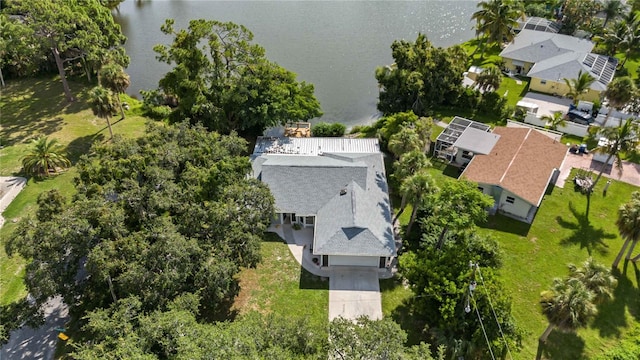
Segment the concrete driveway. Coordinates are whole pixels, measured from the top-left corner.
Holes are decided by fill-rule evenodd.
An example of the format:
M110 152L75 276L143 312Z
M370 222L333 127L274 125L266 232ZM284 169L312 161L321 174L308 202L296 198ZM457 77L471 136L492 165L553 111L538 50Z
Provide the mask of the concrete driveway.
M626 161L622 161L623 170L622 174L619 174L618 170L612 166L593 160L593 153L585 154L576 154L568 153L561 167L561 173L555 185L563 189L573 167L575 168L598 172L604 167L603 176L609 178L627 183L636 186L640 186L640 164L637 164Z
M382 318L381 299L377 269L370 269L355 267L341 267L333 269L330 276L329 301L329 321L341 317L353 320L363 315L375 320Z
M565 113L567 112L572 101L571 99L558 97L537 93L529 92L521 99L522 101L535 104L539 106L537 113L538 116L551 115L555 112L559 111Z
M68 308L63 302L61 296L56 296L44 304L45 324L36 329L29 327L24 327L11 333L9 342L0 348L0 360L23 360L30 359L47 360L54 359L56 345L59 341L57 337L59 333L56 329L63 327L68 319Z

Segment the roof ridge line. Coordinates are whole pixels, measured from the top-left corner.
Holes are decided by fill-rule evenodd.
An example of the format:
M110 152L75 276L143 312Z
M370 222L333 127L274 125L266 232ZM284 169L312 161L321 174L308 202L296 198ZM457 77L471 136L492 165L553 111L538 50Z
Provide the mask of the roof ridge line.
M526 136L525 136L517 150L514 154L506 170L504 171L502 176L500 180L501 185L505 177L509 171L515 159L524 145L524 144L533 130L534 129L528 129Z

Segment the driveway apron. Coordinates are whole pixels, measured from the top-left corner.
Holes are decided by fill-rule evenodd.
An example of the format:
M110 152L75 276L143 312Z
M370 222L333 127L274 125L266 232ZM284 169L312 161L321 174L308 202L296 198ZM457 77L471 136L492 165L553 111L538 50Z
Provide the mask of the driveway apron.
M337 267L332 270L330 278L329 301L329 320L340 317L352 320L364 315L372 319L382 319L381 298L377 269L371 269L352 267Z

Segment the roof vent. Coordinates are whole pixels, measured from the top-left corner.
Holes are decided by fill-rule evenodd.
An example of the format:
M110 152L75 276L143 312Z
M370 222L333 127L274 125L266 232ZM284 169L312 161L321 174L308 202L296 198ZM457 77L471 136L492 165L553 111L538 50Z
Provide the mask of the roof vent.
M344 188L340 190L340 194L341 196L347 194L347 190L348 189Z

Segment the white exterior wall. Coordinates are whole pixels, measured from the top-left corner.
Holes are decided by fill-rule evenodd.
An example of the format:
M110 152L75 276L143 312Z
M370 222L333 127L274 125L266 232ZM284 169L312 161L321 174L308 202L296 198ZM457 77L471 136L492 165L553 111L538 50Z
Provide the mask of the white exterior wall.
M583 137L587 135L589 126L576 123L567 120L565 126L558 126L557 131L567 134ZM547 123L535 114L527 114L524 121L526 123L538 126L543 127L547 126Z
M379 267L380 257L360 256L343 256L333 255L329 257L329 266L358 266L375 267Z
M526 218L530 210L533 205L532 205L514 194L505 189L503 189L499 202L499 210L516 216L522 218ZM513 197L515 200L513 204L506 202L507 197Z

